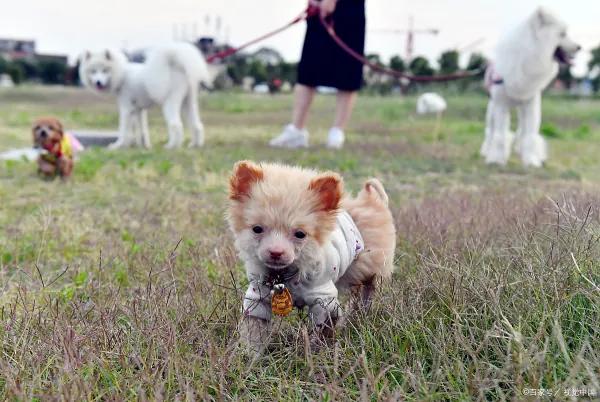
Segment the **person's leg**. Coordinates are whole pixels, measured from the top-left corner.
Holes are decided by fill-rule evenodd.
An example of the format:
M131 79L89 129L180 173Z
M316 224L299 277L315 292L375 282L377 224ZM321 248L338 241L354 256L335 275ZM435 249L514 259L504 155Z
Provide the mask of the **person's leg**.
M299 130L305 129L311 106L314 98L315 88L310 87L300 84L296 84L294 90L294 105L292 117L292 124Z
M277 137L270 141L269 145L273 147L286 148L293 148L308 147L308 134L305 128L313 98L314 98L315 88L300 84L296 84L294 91L294 106L292 114L292 123L286 126L283 132Z
M330 148L340 149L343 145L345 140L344 130L347 122L352 112L356 97L356 91L338 91L336 102L336 111L334 120L334 124L329 133L327 145Z
M356 92L343 91L339 91L337 95L336 104L336 110L334 123L334 127L344 130L347 122L351 115L356 98Z

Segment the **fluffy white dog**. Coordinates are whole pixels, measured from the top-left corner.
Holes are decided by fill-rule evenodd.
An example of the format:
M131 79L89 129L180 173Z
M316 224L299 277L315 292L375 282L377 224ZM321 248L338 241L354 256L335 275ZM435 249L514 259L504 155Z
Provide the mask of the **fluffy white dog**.
M144 63L130 63L125 54L118 50L105 50L101 52L93 53L86 51L82 55L79 70L80 79L85 86L97 92L115 94L118 100L119 116L119 139L110 145L111 149L131 146L133 142L151 149L147 119L147 109L157 105L162 105L162 110L168 129L169 139L165 147L170 148L182 147L184 140L184 130L181 116L182 112L186 115L191 134L190 147L202 147L204 143L204 128L200 118L198 107L198 94L201 84L211 87L216 76L227 67L220 65L208 65L201 53L194 45L186 42L168 42L150 49ZM130 135L135 128L139 132L139 136Z
M571 64L571 58L581 47L568 37L566 24L545 7L538 7L527 19L520 24L498 44L495 63L487 68L485 79L489 89L490 97L486 113L486 133L484 142L481 148L481 153L487 163L505 165L509 158L513 139L517 137L517 148L524 166L541 167L543 162L547 157L547 147L544 139L539 133L541 122L541 93L557 75L560 63ZM510 132L510 110L513 106L517 108L519 120L519 127L516 134Z

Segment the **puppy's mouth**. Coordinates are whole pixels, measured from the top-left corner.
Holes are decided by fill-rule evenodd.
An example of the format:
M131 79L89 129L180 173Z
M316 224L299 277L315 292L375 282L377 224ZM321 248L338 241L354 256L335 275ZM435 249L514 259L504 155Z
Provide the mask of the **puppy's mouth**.
M554 59L558 61L560 63L572 66L573 65L573 61L571 56L560 47L557 47L554 53Z
M266 267L272 270L282 270L288 267L291 264L281 261L266 261L264 262Z

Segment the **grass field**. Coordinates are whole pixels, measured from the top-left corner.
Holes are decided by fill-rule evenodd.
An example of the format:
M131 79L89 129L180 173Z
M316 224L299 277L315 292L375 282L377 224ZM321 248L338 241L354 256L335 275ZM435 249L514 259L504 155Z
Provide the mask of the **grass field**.
M81 156L71 183L43 182L36 177L33 163L0 162L0 400L202 400L302 401L309 400L574 400L575 392L600 395L600 192L600 101L545 99L543 132L550 138L550 160L542 170L523 169L515 155L505 168L486 166L477 154L483 138L486 97L449 97L440 143L432 142L433 119L415 115L415 98L359 98L344 150L332 153L323 146L334 108L333 97L318 97L310 122L311 149L288 151L269 149L265 143L288 122L292 102L290 96L260 96L211 93L202 100L201 113L208 133L205 149L163 150L167 135L159 109L149 115L154 150L123 150L91 149ZM301 331L306 317L296 312L278 322L274 343L263 360L250 366L234 347L245 278L223 216L226 177L235 160L247 159L292 163L340 171L352 192L369 176L380 177L388 191L398 229L397 270L393 282L383 290L368 316L354 316L336 333L335 344L317 354L305 353ZM30 123L39 114L57 114L68 128L116 129L118 118L113 99L104 100L77 89L25 88L0 91L0 151L30 144Z

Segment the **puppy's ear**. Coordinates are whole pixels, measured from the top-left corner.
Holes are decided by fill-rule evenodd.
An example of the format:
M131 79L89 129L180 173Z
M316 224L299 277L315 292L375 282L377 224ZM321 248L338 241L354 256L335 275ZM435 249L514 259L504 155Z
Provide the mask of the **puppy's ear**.
M62 137L64 134L64 128L60 120L58 119L54 119L54 122L53 122L57 129L57 131L59 131Z
M112 61L112 55L110 51L109 50L105 50L105 53L104 53L106 60L110 61L111 59Z
M311 181L309 187L311 191L315 192L318 197L318 201L316 207L316 211L333 212L339 209L341 201L343 197L343 180L338 174L330 172L321 175Z
M229 184L230 188L229 195L230 200L240 201L250 197L251 190L253 185L263 180L264 176L264 171L256 164L250 161L240 161L235 164L229 179Z
M35 145L38 141L38 139L36 135L36 129L38 125L36 120L35 120L31 126L31 130L33 141L33 142Z

